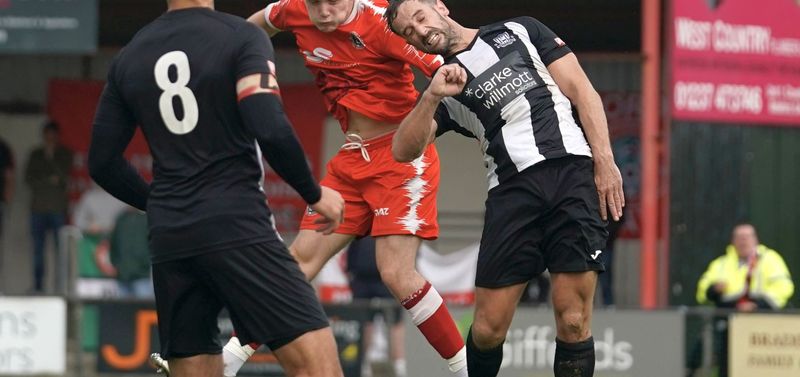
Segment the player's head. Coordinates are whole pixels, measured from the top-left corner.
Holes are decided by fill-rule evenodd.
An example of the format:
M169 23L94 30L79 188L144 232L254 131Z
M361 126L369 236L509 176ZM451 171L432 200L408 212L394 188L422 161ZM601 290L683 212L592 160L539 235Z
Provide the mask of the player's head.
M734 227L732 234L732 243L736 250L740 258L746 258L756 251L758 244L758 240L756 231L753 225L748 223L740 223Z
M409 44L426 53L444 55L448 55L458 39L454 21L448 17L449 11L441 0L392 0L387 8L385 16L391 30L406 40Z
M306 5L310 19L315 26L322 32L331 32L337 29L340 25L346 21L353 11L354 4L355 0L305 0Z

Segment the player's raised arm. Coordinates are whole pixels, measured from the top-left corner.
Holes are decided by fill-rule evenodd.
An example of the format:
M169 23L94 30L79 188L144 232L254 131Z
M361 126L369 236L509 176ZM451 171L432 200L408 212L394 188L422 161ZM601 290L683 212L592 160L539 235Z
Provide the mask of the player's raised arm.
M94 122L88 158L88 166L90 175L99 185L116 198L140 210L145 210L149 193L149 186L123 155L126 148L133 136L136 128L136 121L126 106L117 90L113 76L115 66L112 65L109 75L109 79L101 96Z
M393 138L392 153L396 161L405 162L413 160L421 155L427 145L435 139L438 123L434 120L436 111L444 97L456 95L460 93L464 86L467 78L466 71L456 64L450 64L441 67L434 75L427 89L422 93L418 102L414 108L401 123Z
M251 15L248 19L248 21L258 26L267 32L270 37L273 36L281 31L268 22L267 15L266 11L270 8L266 8L259 11Z

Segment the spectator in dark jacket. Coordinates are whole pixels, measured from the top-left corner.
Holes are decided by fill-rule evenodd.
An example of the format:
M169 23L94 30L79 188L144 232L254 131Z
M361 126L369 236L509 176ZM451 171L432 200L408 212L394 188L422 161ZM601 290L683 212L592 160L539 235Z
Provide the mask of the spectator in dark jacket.
M33 150L30 154L25 171L25 180L31 191L31 217L30 221L34 250L33 262L34 268L34 284L33 291L40 294L43 290L43 283L45 268L45 244L48 232L52 234L57 250L58 246L58 230L64 225L68 204L67 192L69 176L72 164L72 152L61 144L59 140L59 126L52 121L45 124L43 131L43 145Z

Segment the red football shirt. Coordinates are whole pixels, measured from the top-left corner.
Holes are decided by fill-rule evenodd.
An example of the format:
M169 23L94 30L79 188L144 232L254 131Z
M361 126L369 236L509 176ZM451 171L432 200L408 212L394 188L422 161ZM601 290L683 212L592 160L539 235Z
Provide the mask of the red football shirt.
M318 30L310 20L304 0L281 0L266 7L265 16L267 23L275 29L289 31L295 35L299 51L305 59L305 64L314 76L316 84L322 93L329 111L341 123L343 131L347 130L347 108L376 120L397 123L401 122L414 106L418 94L413 85L413 76L409 64L413 64L429 76L444 62L440 56L422 53L406 43L402 38L391 32L383 16L387 4L387 0L354 0L354 7L347 20L334 31L327 33Z

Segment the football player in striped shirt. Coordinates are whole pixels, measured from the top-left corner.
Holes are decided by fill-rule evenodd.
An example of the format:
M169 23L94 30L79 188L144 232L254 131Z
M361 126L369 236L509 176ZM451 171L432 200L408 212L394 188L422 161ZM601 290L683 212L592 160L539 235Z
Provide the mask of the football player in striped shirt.
M552 277L552 297L557 327L556 351L554 369L556 377L588 377L593 375L595 358L590 326L597 274L605 269L599 258L607 237L605 223L608 217L618 220L624 204L621 175L613 159L606 120L600 98L585 75L574 55L562 40L543 24L531 17L519 17L473 29L465 28L450 18L448 8L439 0L394 0L385 14L391 29L421 51L443 55L446 63L436 73L412 112L402 123L394 137L393 154L398 161L412 160L439 135L451 130L479 140L488 169L489 190L477 269L475 319L466 343L469 375L480 377L496 376L502 361L504 340L520 297L528 281L548 268Z

